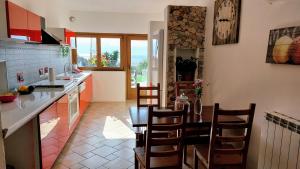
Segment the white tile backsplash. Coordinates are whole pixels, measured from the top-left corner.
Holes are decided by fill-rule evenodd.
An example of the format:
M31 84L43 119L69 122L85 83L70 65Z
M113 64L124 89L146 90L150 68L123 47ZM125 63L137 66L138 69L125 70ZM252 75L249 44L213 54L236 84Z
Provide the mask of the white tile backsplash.
M7 69L8 85L10 89L18 87L18 84L16 78L16 72L24 72L24 84L28 84L36 82L40 80L38 73L38 69L44 67L54 67L57 74L63 73L63 68L66 63L70 62L70 57L62 57L60 51L61 51L60 46L54 45L47 45L25 44L9 44L5 42L0 42L0 60L6 60Z

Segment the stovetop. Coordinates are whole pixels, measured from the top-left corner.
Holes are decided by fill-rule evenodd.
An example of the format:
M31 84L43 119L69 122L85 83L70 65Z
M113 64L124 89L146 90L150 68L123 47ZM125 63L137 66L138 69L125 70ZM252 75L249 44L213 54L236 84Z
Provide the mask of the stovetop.
M43 80L41 81L33 84L31 84L37 88L64 88L71 84L73 82L70 80L59 80L51 81L47 80Z

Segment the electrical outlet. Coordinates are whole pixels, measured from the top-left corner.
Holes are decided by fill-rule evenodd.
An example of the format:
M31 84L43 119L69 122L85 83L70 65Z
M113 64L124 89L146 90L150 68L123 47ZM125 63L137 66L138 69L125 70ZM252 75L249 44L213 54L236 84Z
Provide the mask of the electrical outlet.
M23 72L17 72L16 77L18 82L20 83L24 82L24 77Z
M39 73L39 77L42 78L44 77L44 68L39 68L38 73Z

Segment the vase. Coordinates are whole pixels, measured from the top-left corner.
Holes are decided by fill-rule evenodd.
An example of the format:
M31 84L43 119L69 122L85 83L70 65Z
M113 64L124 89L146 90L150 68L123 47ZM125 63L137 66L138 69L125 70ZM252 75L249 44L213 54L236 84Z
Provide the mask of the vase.
M201 114L202 112L202 108L203 104L202 106L202 101L200 96L196 96L196 98L194 104L194 113L197 114Z

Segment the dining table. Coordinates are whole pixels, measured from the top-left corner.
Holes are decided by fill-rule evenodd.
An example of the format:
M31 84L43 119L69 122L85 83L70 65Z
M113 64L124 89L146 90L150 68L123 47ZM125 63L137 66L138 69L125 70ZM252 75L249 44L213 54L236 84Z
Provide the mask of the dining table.
M213 106L204 106L203 105L201 114L196 113L192 112L188 112L187 117L186 127L198 127L196 128L203 127L210 127L212 122L213 114ZM131 106L129 109L130 116L132 123L132 127L147 127L148 119L148 107L144 107ZM224 115L219 117L218 121L226 123L241 123L245 122L242 118L235 116L224 116ZM159 110L163 109L167 109L165 108L158 108Z

